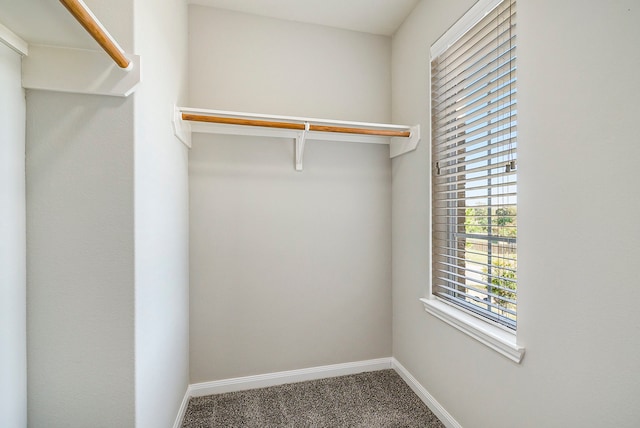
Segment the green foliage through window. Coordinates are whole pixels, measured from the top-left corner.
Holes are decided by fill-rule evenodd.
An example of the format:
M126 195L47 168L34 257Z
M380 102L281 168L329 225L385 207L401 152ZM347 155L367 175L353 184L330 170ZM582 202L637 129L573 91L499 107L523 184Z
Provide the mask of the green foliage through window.
M467 207L465 210L465 232L471 234L481 234L485 235L489 233L489 229L491 226L491 234L496 236L516 238L517 214L516 206L502 206L495 208L491 208L491 216L487 207Z
M497 260L492 263L491 272L485 267L483 269L484 275L483 280L486 282L496 286L491 288L490 292L494 295L493 299L495 303L505 308L516 308L512 302L516 300L516 279L515 264L509 261Z

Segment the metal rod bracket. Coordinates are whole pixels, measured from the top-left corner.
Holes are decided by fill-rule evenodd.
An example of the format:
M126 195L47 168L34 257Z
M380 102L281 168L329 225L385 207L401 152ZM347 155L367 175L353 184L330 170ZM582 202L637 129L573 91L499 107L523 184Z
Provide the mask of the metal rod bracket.
M303 158L304 150L307 134L310 128L310 123L305 121L305 130L298 133L295 139L295 167L296 171L303 171Z

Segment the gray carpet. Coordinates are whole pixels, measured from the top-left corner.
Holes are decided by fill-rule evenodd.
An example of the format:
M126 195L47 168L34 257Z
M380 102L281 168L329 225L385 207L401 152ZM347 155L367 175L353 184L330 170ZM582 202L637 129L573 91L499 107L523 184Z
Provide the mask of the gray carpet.
M284 385L254 390L191 398L181 428L219 428L250 427L261 428L284 427L292 428L305 427L418 428L444 428L444 426L420 399L413 392L393 369Z

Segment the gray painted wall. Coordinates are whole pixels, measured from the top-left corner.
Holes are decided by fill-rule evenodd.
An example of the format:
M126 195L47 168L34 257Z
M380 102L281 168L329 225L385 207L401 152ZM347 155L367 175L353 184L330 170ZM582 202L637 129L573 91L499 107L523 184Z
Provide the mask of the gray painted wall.
M0 115L0 368L0 427L26 427L27 408L26 373L26 264L25 189L25 94L21 87L21 59L19 55L0 42Z
M191 5L189 16L189 103L194 107L226 110L375 122L388 122L391 113L390 38L314 25L286 21Z
M635 215L640 211L636 173L640 152L636 128L638 108L635 94L640 93L637 71L640 61L640 12L636 1L594 2L544 0L518 3L519 257L519 299L518 342L526 347L525 359L519 366L424 312L418 298L428 294L429 279L427 234L429 225L429 145L423 144L416 153L393 160L393 354L464 427L633 427L640 421L640 374L638 367L640 313L637 309L640 291L633 261L640 257L640 229ZM428 47L474 3L472 2L422 1L393 39L393 121L422 123L424 135L429 135Z
M29 91L27 95L27 179L28 353L29 422L31 427L92 427L97 419L107 426L132 426L134 421L134 324L133 119L133 100L114 98Z
M304 157L304 172L293 171L293 140L231 136L196 135L190 155L191 383L391 356L390 163L387 146L352 143L308 142ZM390 38L190 6L190 102L191 106L254 112L387 122L390 117Z

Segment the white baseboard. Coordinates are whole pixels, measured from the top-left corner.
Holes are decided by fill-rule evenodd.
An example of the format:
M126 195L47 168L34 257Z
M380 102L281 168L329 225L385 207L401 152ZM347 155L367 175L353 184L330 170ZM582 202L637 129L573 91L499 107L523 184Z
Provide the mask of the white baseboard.
M442 422L447 428L463 428L435 399L411 374L408 370L394 358L391 358L391 364L393 369L397 372L416 394Z
M189 393L189 388L187 388L177 415L174 423L173 428L180 428L186 411L190 396Z
M190 397L194 397L239 391L305 381L362 373L362 372L382 370L391 368L395 370L418 396L443 423L448 428L463 428L407 370L407 369L394 358L383 358L379 359L315 367L304 369L279 372L253 376L248 376L194 384L188 386L173 428L180 428Z
M323 366L252 376L234 378L209 382L193 384L189 386L188 393L191 396L202 396L260 388L298 382L360 373L370 371L382 370L391 368L391 358L380 358L382 359L369 360L347 363Z

